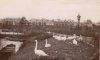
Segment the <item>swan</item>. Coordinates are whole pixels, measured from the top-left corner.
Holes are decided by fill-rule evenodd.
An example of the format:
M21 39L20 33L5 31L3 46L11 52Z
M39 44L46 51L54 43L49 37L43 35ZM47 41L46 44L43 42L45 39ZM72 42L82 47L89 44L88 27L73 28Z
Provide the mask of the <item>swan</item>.
M53 34L53 38L54 38L60 41L65 41L67 39L65 35L58 34L54 35L56 34Z
M53 34L53 38L56 38L57 36L57 34L56 36L54 32Z
M70 36L66 39L75 39L77 37L76 34L73 34L73 36Z
M84 40L83 39L82 35L80 35L79 38L80 41Z
M47 54L42 50L38 50L37 48L37 44L38 44L37 40L35 40L36 44L34 51L36 55L41 56L50 56Z
M73 44L77 45L77 42L74 38L73 43Z
M58 36L54 39L56 39L60 41L65 41L66 39L66 37L64 36Z
M48 31L46 33L50 34L52 32Z
M45 47L52 47L50 46L52 45L47 43L47 38L46 41Z

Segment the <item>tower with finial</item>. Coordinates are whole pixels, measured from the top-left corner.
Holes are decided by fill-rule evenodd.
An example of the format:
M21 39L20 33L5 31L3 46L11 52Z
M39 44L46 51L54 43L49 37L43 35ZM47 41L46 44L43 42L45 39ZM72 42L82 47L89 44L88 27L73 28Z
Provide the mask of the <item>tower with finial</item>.
M80 19L81 17L79 13L77 17L78 23L78 30L80 26Z

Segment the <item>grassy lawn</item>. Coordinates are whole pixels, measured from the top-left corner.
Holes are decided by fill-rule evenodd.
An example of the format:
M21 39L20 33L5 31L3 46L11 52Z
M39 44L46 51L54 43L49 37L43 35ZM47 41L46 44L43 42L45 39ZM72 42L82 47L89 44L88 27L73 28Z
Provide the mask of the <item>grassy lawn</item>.
M50 57L41 57L38 59L38 58L37 54L36 56L34 52L35 44L35 40L34 42L35 38L34 37L30 38L30 39L26 41L25 46L22 48L15 54L8 59L8 60L85 60L89 60L89 59L93 53L95 49L95 47L93 47L83 42L78 42L78 45L76 45L72 44L72 41L70 40L63 41L59 41L53 38L49 38L48 41L49 44L50 42L51 46L52 47L47 48L43 47L45 46L45 40L41 41L38 41L38 49L40 49L46 52L49 56Z

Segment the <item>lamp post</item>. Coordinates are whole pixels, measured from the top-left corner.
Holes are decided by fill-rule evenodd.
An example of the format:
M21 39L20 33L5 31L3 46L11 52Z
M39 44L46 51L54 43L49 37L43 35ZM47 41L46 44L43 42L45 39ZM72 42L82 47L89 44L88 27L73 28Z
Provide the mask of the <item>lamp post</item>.
M79 13L77 17L78 23L78 30L80 26L80 19L81 17Z

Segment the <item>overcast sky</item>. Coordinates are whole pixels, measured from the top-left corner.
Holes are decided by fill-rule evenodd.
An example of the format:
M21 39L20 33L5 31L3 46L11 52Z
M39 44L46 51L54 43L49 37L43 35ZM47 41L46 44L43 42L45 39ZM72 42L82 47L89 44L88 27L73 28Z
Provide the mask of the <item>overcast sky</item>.
M81 21L88 19L90 19L94 22L96 22L100 21L100 0L0 0L0 18L9 17L20 17L24 16L28 19L35 18L40 18L55 19L59 19L57 18L64 19L70 19L77 20L77 17L76 17L78 14L79 12L80 14L82 17L81 16Z

